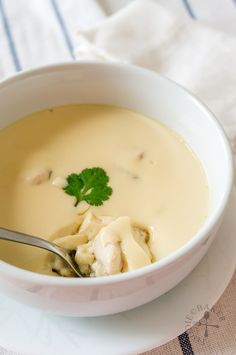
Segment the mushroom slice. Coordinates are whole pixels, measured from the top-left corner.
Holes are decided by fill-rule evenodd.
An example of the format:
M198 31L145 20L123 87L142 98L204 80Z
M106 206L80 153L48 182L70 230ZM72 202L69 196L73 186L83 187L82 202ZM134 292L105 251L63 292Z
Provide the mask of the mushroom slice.
M40 168L38 169L33 171L26 177L27 181L32 185L39 185L49 180L52 172L52 170L47 168Z
M152 259L152 256L149 248L148 245L149 240L150 236L149 232L146 228L137 226L133 226L132 228L132 232L135 239L138 243L143 249L149 258Z

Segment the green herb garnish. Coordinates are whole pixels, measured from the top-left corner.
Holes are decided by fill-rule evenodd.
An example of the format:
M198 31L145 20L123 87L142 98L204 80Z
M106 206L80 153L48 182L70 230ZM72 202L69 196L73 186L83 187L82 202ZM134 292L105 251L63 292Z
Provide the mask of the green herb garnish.
M67 178L68 185L63 188L66 193L76 198L75 206L77 206L80 201L86 201L88 204L97 206L102 205L105 200L108 200L112 193L112 187L108 186L109 178L107 174L104 169L97 167L89 168L85 169L79 174L74 173L69 175Z

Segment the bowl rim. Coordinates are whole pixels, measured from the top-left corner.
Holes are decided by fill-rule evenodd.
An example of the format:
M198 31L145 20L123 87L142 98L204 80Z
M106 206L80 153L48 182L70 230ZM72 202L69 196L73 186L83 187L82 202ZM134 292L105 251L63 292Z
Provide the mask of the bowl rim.
M201 102L198 98L185 88L165 76L145 68L130 64L113 62L102 62L95 60L83 60L74 62L68 61L46 65L26 70L12 75L4 80L0 81L0 90L12 84L18 83L22 80L35 77L39 75L66 70L73 70L79 67L87 66L104 68L109 67L110 69L127 70L134 73L138 73L147 76L158 77L158 79L166 82L180 92L200 110L205 116L209 120L213 123L214 127L222 141L228 170L225 185L225 190L217 209L210 213L203 225L188 242L173 252L162 259L150 265L125 273L113 275L90 278L67 278L57 277L50 275L45 275L23 269L0 260L0 270L9 275L18 279L35 283L64 287L69 286L87 286L87 287L119 283L142 277L155 272L159 272L167 268L180 261L182 257L186 256L190 253L207 238L209 233L217 224L225 210L233 188L233 180L234 176L233 165L233 158L229 142L222 125L216 118L206 105Z

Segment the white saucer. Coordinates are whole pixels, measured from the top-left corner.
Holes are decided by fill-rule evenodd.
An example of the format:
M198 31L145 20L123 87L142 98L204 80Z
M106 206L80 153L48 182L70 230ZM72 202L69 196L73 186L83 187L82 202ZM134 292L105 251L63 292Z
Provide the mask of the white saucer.
M6 349L23 353L46 355L84 354L89 355L137 354L159 346L174 338L186 330L186 320L192 309L199 309L195 314L194 321L198 321L202 316L206 306L212 307L224 291L234 272L236 264L235 252L236 248L236 220L235 216L236 206L236 194L234 193L230 207L227 212L223 223L209 251L202 261L188 277L171 291L154 301L134 310L111 316L95 318L68 318L50 315L22 305L4 296L0 296L0 345Z

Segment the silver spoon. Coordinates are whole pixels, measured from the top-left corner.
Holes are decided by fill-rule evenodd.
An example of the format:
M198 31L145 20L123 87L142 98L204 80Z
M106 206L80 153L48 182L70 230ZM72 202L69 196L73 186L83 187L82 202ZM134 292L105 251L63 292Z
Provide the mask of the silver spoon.
M80 271L77 265L67 250L58 246L52 242L36 237L26 234L19 232L18 232L3 228L0 228L0 239L4 240L11 241L28 245L44 249L48 251L52 252L62 258L71 268L76 274L77 276L82 278L83 276Z

